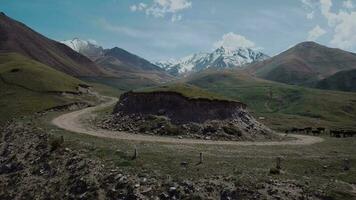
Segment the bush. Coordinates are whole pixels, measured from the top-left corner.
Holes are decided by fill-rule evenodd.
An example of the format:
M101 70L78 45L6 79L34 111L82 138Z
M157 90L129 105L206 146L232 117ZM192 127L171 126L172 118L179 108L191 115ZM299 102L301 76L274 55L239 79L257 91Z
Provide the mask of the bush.
M222 127L224 132L230 135L242 136L242 134L240 130L239 129L239 128L232 126L224 126Z
M179 128L176 126L171 124L167 124L169 125L165 126L165 131L167 135L178 135L179 133Z
M280 170L276 168L271 168L269 172L271 174L275 175L280 174Z
M49 142L50 146L50 150L51 152L56 150L61 147L62 147L63 143L64 143L64 139L63 136L61 136L59 137L51 138Z

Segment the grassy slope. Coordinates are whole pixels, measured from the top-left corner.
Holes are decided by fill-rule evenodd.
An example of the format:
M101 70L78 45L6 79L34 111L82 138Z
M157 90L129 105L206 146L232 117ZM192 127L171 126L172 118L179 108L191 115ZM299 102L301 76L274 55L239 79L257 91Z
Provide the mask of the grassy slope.
M3 79L6 83L13 84L32 90L40 92L53 91L70 91L75 92L78 84L84 84L84 82L78 80L70 76L55 70L45 65L33 60L15 53L5 53L0 55L0 74ZM17 70L14 72L10 71L12 70Z
M191 98L203 98L212 99L231 100L225 97L225 96L210 92L210 91L203 89L202 88L187 84L175 83L177 84L170 84L154 87L143 88L135 90L135 91L140 92L145 92L164 91L172 91L180 93L185 96Z
M81 79L87 82L95 83L103 85L106 85L110 87L115 88L119 90L126 91L135 89L143 87L149 87L159 85L156 83L149 79L132 75L122 75L119 77L82 77Z
M319 82L318 83L316 87L318 88L325 89L333 90L348 91L356 92L356 69L352 70L344 71L342 71L335 74L327 78L322 80Z
M58 92L63 91L76 91L77 85L85 83L55 70L47 66L15 53L10 53L6 54L0 54L0 75L2 79L0 79L0 123L11 118L28 114L50 108L55 106L62 105L80 100L83 97L76 97L66 98L63 96L47 93L47 91L54 91ZM20 71L12 72L10 71L14 69L18 69Z
M237 71L221 71L219 72L205 72L186 79L186 82L230 98L242 101L247 104L249 109L257 116L262 116L266 117L265 123L275 129L284 129L292 127L300 127L311 126L316 127L320 126L329 127L339 127L356 129L356 125L354 122L356 118L356 93L351 93L319 90L287 85L255 78Z
M296 85L312 86L323 77L328 77L336 72L353 69L355 68L356 58L356 54L338 49L328 47L312 42L303 42L273 57L262 62L254 63L246 68L246 70L257 75L258 76L269 80Z

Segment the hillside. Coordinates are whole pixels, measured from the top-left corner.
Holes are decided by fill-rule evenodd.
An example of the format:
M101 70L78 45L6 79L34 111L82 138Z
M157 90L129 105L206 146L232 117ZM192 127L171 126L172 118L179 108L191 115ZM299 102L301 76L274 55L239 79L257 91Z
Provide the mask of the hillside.
M184 82L194 85L226 97L240 101L246 104L248 109L256 116L265 118L264 123L272 128L279 129L285 129L293 127L319 126L332 127L349 127L356 128L354 121L356 117L356 93L351 93L331 91L312 89L278 83L265 80L253 77L243 72L234 70L216 71L210 70L185 78Z
M326 78L340 71L354 69L356 68L356 54L338 49L333 48L329 48L313 42L303 42L278 55L266 60L262 62L256 63L246 67L246 70L250 73L254 74L262 78L274 81L290 84L309 86L313 86L317 82L322 79Z
M134 69L139 70L150 70L163 71L161 68L138 56L131 53L123 49L117 47L113 47L115 48L105 50L104 52L104 56L107 57L111 57L115 58L127 66L133 67Z
M36 61L15 53L0 53L0 103L1 107L0 112L0 123L7 119L10 119L11 117L20 116L47 109L56 106L84 100L84 96L73 95L69 98L58 93L65 92L76 93L79 85L85 85L85 83L81 81L49 67Z
M117 47L105 50L102 56L95 61L99 66L103 67L106 71L111 73L115 77L121 80L117 80L112 84L116 84L120 82L126 83L135 87L131 87L136 89L135 85L142 86L140 85L150 86L157 85L163 82L169 81L173 78L163 70L157 66L152 64L148 61L122 49ZM124 85L120 87L125 87Z
M70 48L63 44L47 38L28 27L24 24L10 18L3 13L0 13L0 52L6 53L15 52L26 56L32 59L40 62L57 70L73 76L98 76L104 74L100 68L94 63L84 56L74 51Z
M327 78L320 81L316 84L316 87L321 89L334 90L345 91L352 92L356 92L356 69L353 70L341 71Z

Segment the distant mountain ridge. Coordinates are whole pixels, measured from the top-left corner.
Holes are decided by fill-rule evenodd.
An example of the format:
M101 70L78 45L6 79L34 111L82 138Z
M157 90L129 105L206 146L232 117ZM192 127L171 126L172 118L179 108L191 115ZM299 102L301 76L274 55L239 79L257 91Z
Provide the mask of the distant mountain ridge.
M0 52L7 53L18 53L40 62L64 73L74 76L100 76L105 74L98 66L86 57L76 52L64 45L56 41L50 39L36 32L22 23L12 19L3 13L0 13Z
M338 72L346 70L356 69L356 54L339 49L327 47L314 42L303 42L283 52L278 55L261 62L254 63L246 67L246 71L258 76L258 77L274 81L290 84L309 86L314 86L317 82L330 76Z
M153 86L172 79L172 77L163 69L153 64L147 60L125 50L121 48L117 47L109 49L105 49L99 45L93 43L93 42L84 40L77 38L71 40L61 41L74 50L82 54L90 59L105 70L111 76L105 78L87 79L87 80L99 82L125 90L133 89L139 87Z
M75 39L62 41L62 43L66 45L76 51L82 54L90 59L95 62L103 63L105 60L112 63L115 59L116 64L120 63L120 65L125 65L130 67L130 70L150 70L163 71L161 68L142 58L123 49L118 47L116 47L109 49L105 49L97 44L90 41L84 40L77 38L73 38Z
M249 48L244 48L230 49L222 47L216 49L210 53L196 53L180 59L176 60L173 59L165 61L159 61L154 63L164 69L171 74L176 76L193 72L198 72L208 68L225 68L240 67L247 64L264 60L270 57L265 54Z
M82 40L78 38L73 38L75 39L62 41L60 42L62 43L73 49L75 51L85 56L94 61L101 56L103 56L103 53L104 49L100 46L90 41L88 41Z

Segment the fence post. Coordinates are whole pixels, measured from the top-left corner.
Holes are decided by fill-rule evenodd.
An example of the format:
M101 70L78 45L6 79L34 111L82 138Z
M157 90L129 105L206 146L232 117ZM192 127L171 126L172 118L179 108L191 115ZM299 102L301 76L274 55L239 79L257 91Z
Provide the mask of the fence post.
M281 169L281 157L277 157L276 160L276 167L277 169Z

